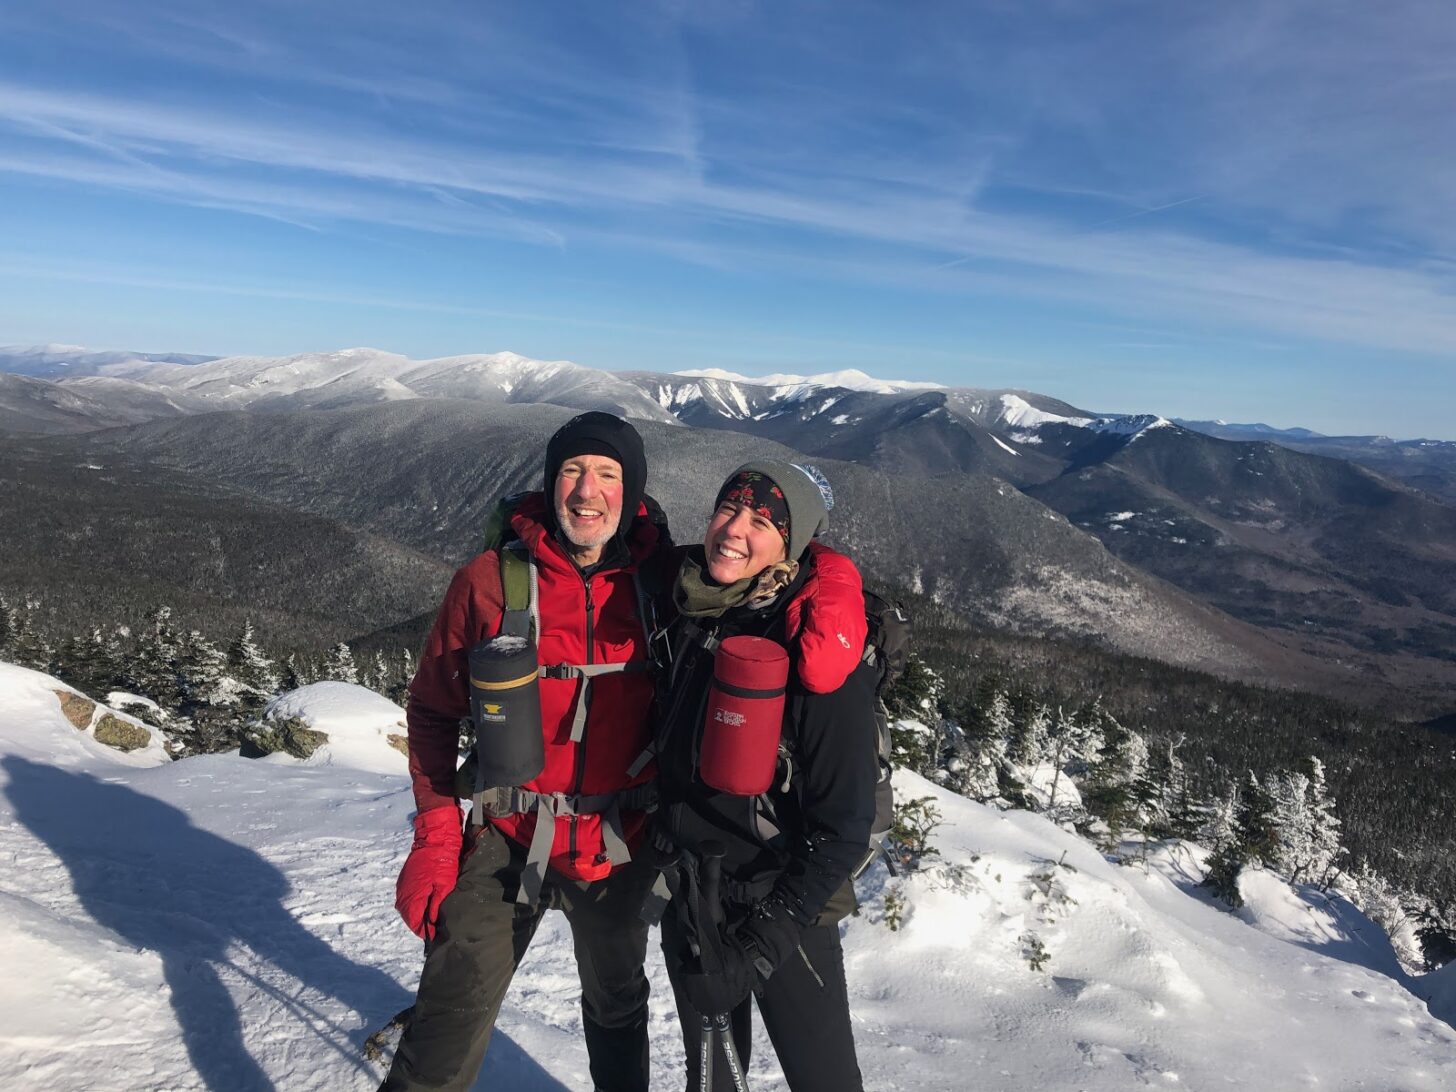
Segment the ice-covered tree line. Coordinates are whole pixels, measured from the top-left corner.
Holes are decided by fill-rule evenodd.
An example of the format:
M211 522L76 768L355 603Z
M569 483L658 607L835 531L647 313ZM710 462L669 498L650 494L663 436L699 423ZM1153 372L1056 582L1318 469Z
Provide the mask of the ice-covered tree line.
M1341 827L1320 760L1310 756L1299 769L1247 774L1244 781L1201 793L1179 755L1180 740L1147 737L1122 725L1096 698L1058 704L985 677L968 700L950 708L942 680L921 658L912 655L907 671L886 697L894 720L895 761L978 801L1045 812L1096 840L1110 853L1133 853L1153 839L1186 838L1210 849L1208 886L1231 906L1238 902L1238 876L1244 868L1257 867L1346 895L1389 932L1402 959L1412 968L1456 960L1456 908L1386 878L1367 860L1350 860L1341 843ZM361 654L343 642L313 654L283 653L263 647L249 623L224 642L177 625L168 606L155 606L137 626L98 626L83 634L57 635L47 627L43 602L36 596L0 593L0 659L42 670L101 700L116 692L147 699L123 709L161 728L175 757L235 749L275 694L327 679L360 683L400 703L415 664L407 650Z
M0 659L46 672L100 700L118 693L117 705L162 730L174 757L235 749L273 696L313 682L332 680L358 683L401 703L415 664L409 651L375 652L358 662L349 644L340 642L321 655L281 654L263 647L250 622L222 645L197 630L179 628L168 605L155 605L138 626L99 626L84 634L57 638L45 630L42 602L34 596L0 596Z
M1179 754L1181 739L1149 739L1121 724L1094 698L1074 707L1050 705L1023 691L1008 691L994 676L983 679L968 702L949 710L943 685L932 669L912 655L910 669L885 696L892 718L895 762L981 803L1039 811L1096 841L1103 851L1133 862L1154 841L1185 838L1210 850L1206 886L1232 908L1241 904L1237 879L1246 868L1267 868L1293 883L1313 885L1348 898L1389 933L1401 961L1412 970L1432 969L1456 957L1456 909L1383 879L1368 861L1351 862L1341 840L1341 824L1321 761L1312 755L1297 769L1247 776L1219 792L1199 794Z

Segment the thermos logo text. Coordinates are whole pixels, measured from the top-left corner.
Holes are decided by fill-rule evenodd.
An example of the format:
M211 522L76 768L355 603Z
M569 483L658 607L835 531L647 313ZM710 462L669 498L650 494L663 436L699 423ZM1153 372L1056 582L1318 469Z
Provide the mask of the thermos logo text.
M732 726L740 726L746 722L747 718L745 714L729 710L719 708L714 710L714 721Z

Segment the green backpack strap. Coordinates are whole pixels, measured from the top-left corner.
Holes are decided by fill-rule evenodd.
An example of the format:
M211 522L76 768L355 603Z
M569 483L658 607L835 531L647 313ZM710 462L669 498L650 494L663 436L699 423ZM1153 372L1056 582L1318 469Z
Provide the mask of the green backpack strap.
M529 557L523 543L514 541L498 548L498 554L504 601L504 608L500 633L534 640L539 630L534 562Z
M521 492L501 498L493 508L485 524L482 551L497 551L505 609L499 634L534 639L539 632L535 567L522 542L516 536L509 521L527 493Z

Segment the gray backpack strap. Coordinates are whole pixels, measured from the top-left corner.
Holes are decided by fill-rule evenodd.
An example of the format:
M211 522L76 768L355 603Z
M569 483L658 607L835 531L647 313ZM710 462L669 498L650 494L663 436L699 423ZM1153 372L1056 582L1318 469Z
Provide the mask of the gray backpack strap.
M581 743L584 738L587 717L589 711L592 680L590 675L582 678L574 705L570 737L570 741L574 743Z
M516 903L534 908L539 900L554 841L556 825L549 795L541 794L538 798L535 811L536 824L520 879Z
M557 817L601 814L604 847L612 865L626 864L632 859L626 841L621 815L624 810L649 810L657 805L656 785L649 783L613 793L589 794L542 793L514 787L480 790L475 797L475 820L482 823L486 818L535 812L536 824L529 847L516 903L534 907L539 900L554 841Z
M670 874L666 871L659 870L652 886L644 900L640 915L641 919L650 926L659 925L673 894L675 871Z
M655 743L650 742L630 765L627 772L629 777L634 778L655 758L656 752Z
M542 677L561 679L592 679L605 675L623 673L640 673L652 670L650 662L645 660L614 663L598 663L582 665L562 663L542 666L539 672Z
M609 860L615 867L631 862L632 857L627 844L621 817L621 802L619 797L614 797L613 801L601 815L603 844Z
M578 665L574 664L561 664L545 665L539 669L540 675L545 678L582 680L574 704L570 740L575 743L580 743L584 736L592 683L595 678L611 674L648 672L653 668L649 660L615 663Z

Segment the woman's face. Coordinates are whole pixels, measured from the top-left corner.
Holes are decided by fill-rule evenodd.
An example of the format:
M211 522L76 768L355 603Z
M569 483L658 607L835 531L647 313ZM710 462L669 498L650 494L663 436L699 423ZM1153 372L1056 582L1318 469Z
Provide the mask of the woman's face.
M743 504L725 500L711 516L704 538L704 546L709 574L720 584L730 584L756 575L772 564L786 558L786 544L778 530L770 520Z

